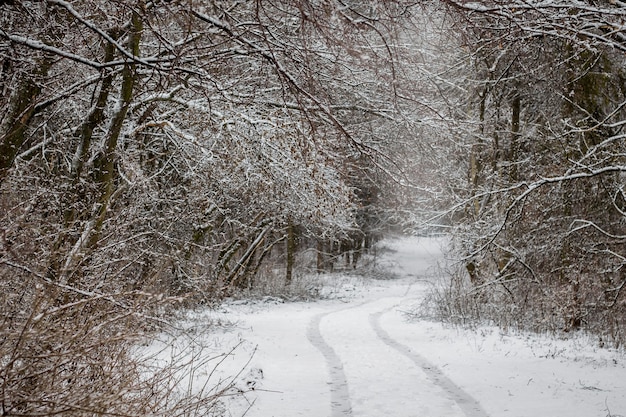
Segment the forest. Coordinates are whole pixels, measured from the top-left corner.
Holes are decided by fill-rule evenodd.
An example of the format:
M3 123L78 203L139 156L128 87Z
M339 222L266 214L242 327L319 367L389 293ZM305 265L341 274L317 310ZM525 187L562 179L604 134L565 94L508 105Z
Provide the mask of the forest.
M483 322L541 332L591 332L603 346L622 346L626 338L626 3L618 0L423 0L252 0L1 0L0 13L0 415L209 415L214 397L174 397L170 388L174 364L149 376L133 355L133 346L158 331L178 309L212 305L225 297L263 293L267 282L277 283L287 293L294 278L309 273L355 267L378 240L387 233L445 233L451 239L449 285L435 294L434 311L441 319L464 324Z

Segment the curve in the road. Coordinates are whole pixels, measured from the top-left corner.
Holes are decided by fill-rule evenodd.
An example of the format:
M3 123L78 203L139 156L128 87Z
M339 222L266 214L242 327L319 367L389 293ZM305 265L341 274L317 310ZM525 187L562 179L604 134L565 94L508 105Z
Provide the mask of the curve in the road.
M331 417L343 417L352 416L352 410L347 381L341 360L334 350L323 338L320 331L320 324L323 317L332 313L325 313L314 317L311 321L307 330L307 337L313 346L320 350L326 361L331 379L330 383L331 399Z
M370 315L369 320L371 326L377 335L385 344L394 349L415 363L436 384L449 394L451 398L455 401L467 417L489 417L487 413L477 401L443 374L436 366L420 355L414 352L407 346L400 343L394 339L384 330L380 324L380 317L391 309L387 309Z

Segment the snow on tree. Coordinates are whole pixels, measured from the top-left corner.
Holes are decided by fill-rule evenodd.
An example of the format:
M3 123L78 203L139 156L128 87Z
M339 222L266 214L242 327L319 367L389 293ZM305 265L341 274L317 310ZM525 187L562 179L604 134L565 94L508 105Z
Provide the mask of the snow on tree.
M465 271L459 277L472 282L465 293L457 293L465 315L487 317L505 324L534 329L563 330L589 329L606 339L621 343L624 329L623 221L624 153L623 139L624 101L623 16L626 11L620 2L468 2L446 1L457 22L472 70L467 80L466 113L460 121L463 140L458 147L464 156L463 170L467 173L466 185L455 190L452 196L458 201L447 216L455 219L457 248L462 254Z
M139 333L159 327L158 315L174 299L191 303L206 302L250 286L261 267L280 259L279 252L289 252L286 263L292 265L295 237L326 242L353 240L364 224L361 182L357 181L361 172L377 173L393 166L385 145L393 140L398 114L398 25L410 24L415 15L412 3L390 2L332 4L294 0L248 2L47 0L0 2L0 266L0 285L5 293L0 309L5 320L0 328L4 413L139 414L156 411L173 416L186 405L172 402L158 380L146 381L128 349ZM201 415L216 404L212 398L193 398ZM121 378L106 379L113 372Z

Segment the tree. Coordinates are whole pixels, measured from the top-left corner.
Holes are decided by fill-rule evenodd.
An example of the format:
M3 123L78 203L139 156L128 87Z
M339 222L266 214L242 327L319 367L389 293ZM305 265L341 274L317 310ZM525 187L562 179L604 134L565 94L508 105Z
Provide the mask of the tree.
M0 283L6 295L0 305L4 320L0 328L4 413L38 414L145 413L147 409L173 414L177 411L146 397L152 386L140 383L141 372L125 372L136 365L129 350L139 333L157 330L172 300L203 304L253 284L255 275L291 229L313 239L337 240L357 231L358 198L368 198L353 180L343 161L368 157L379 170L392 166L382 145L396 134L387 129L398 121L400 97L393 84L399 80L399 27L415 18L409 1L332 5L294 0L245 2L104 2L93 0L0 2L1 105L0 110ZM106 358L105 352L114 352L115 362L98 362L93 358ZM66 388L85 395L68 398ZM116 372L128 380L105 379ZM83 388L96 380L97 392Z
M503 323L536 329L558 329L567 331L582 328L596 332L603 338L623 342L623 256L621 252L623 221L622 196L624 163L621 127L624 119L624 75L621 64L622 34L619 22L625 11L620 4L516 2L467 2L445 1L458 18L474 67L475 82L467 99L469 111L464 122L467 152L468 181L456 206L458 246L463 253L468 276L473 283L468 295L476 301L477 311Z

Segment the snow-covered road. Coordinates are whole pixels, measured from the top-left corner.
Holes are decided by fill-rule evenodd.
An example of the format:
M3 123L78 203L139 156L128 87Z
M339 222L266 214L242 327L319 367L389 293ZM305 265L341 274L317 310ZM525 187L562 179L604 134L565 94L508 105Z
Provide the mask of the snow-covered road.
M486 413L474 399L450 380L434 365L390 335L380 321L385 314L393 314L392 310L407 297L407 293L394 297L387 297L354 305L317 316L309 325L309 339L324 355L331 379L331 408L333 417L346 416L391 416L404 417L437 415L443 417L486 417Z
M368 297L350 302L320 302L313 304L293 304L277 305L246 317L246 324L255 335L256 349L252 363L253 372L246 375L249 383L254 382L256 390L246 395L255 403L246 415L254 417L327 416L335 417L354 416L370 417L381 416L410 417L426 416L455 417L487 417L486 413L475 399L451 381L434 365L391 333L399 333L406 324L399 310L403 303L412 303L423 286L411 285L415 278L390 282L370 292Z
M258 378L262 369L262 380L254 380L255 392L246 395L254 405L247 412L246 417L276 417L309 416L313 417L376 416L410 417L415 416L486 417L486 413L474 399L450 380L432 364L389 334L388 330L406 325L399 311L403 305L408 307L423 296L423 281L433 263L438 259L438 249L432 246L406 248L410 253L399 250L393 252L393 259L383 266L386 270L394 270L395 279L380 280L375 284L344 284L352 293L350 297L342 297L338 300L277 305L264 309L252 308L254 314L246 314L245 321L255 336L256 348L253 361L255 371L247 375L248 379Z
M273 301L244 303L236 302L225 305L219 319L238 323L233 327L206 335L205 344L225 351L237 343L239 347L219 366L223 376L241 370L237 385L246 395L233 397L227 404L229 416L264 417L344 417L447 417L528 417L540 415L550 417L589 417L626 416L626 371L623 352L597 349L587 338L564 341L522 334L505 334L488 327L470 331L425 321L408 321L404 312L412 308L424 297L433 276L433 265L441 258L434 240L404 239L391 244L394 250L386 254L381 261L385 270L392 271L394 279L343 278L336 286L336 299L311 302L283 303Z

